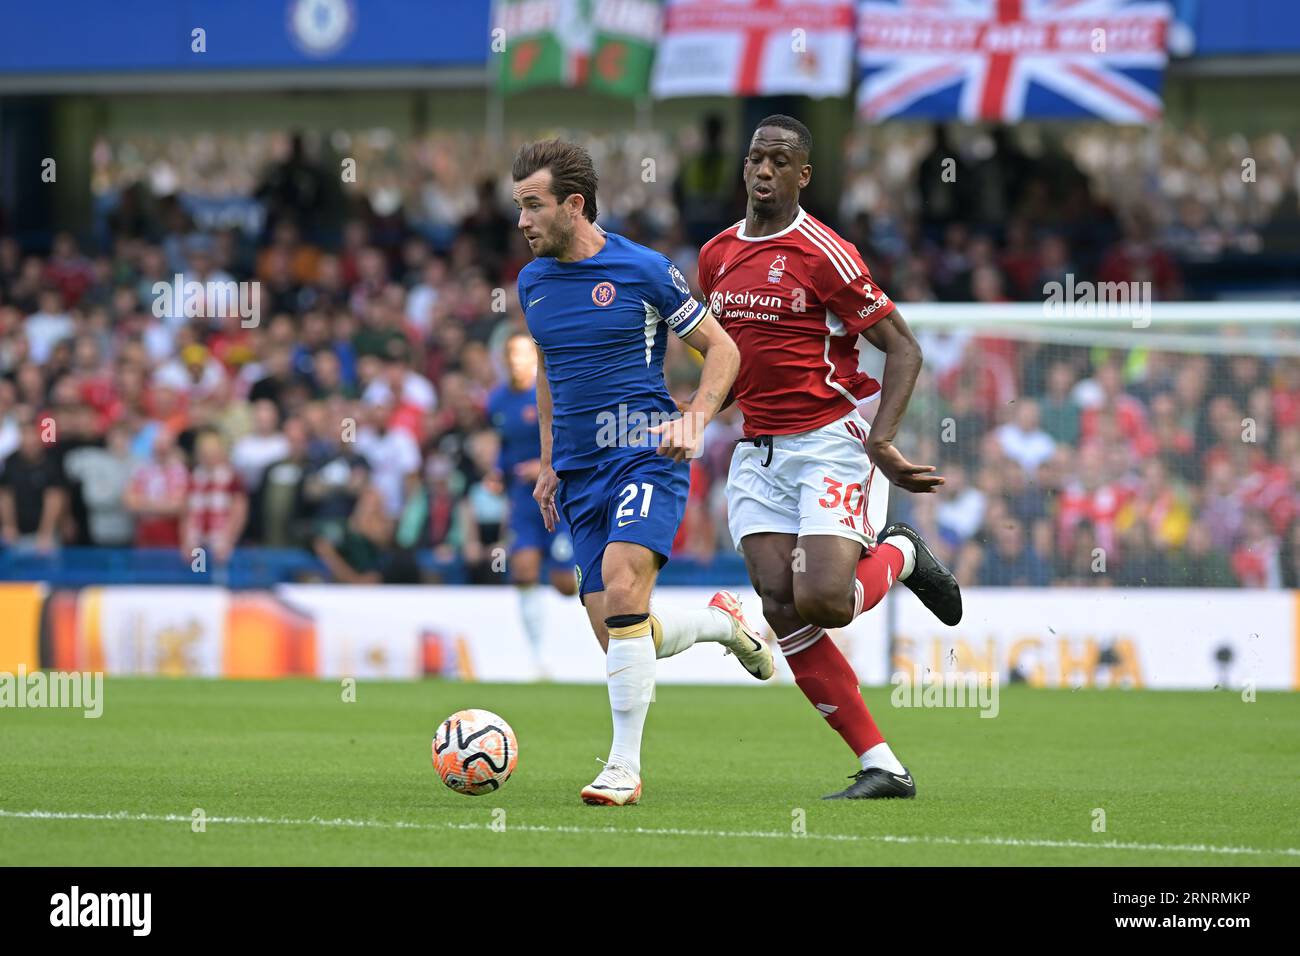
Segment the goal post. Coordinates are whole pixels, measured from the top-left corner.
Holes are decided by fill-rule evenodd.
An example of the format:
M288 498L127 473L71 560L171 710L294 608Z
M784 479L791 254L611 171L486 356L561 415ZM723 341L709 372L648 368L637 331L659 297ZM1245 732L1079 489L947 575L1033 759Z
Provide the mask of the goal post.
M1300 586L1300 301L1150 302L1141 314L1111 315L1103 308L1054 314L1044 303L899 303L926 356L896 442L909 461L935 465L948 482L939 495L913 495L891 488L890 519L914 523L967 589L991 595L998 588L1098 588L1092 601L1139 600L1146 589L1281 589ZM862 341L862 368L880 378L884 356ZM900 616L887 610L891 661ZM872 418L875 401L862 408Z

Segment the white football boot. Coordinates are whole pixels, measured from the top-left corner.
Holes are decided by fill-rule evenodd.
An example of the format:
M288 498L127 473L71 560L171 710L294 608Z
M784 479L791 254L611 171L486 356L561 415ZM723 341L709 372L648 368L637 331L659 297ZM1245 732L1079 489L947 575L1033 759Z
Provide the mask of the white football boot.
M640 777L622 765L610 763L606 765L594 781L581 791L581 798L587 805L616 806L630 805L638 803L642 789Z
M732 639L724 644L727 653L734 654L746 671L760 680L769 680L774 674L774 664L772 652L766 642L746 622L740 600L733 592L723 590L716 593L708 606L720 609L732 619Z

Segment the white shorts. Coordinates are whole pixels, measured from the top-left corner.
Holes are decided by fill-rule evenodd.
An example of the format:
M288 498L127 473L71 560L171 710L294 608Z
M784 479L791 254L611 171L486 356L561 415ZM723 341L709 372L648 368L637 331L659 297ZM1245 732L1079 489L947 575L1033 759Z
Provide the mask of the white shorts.
M886 518L889 484L870 460L865 446L870 427L855 409L838 420L811 431L772 437L771 462L765 467L768 447L754 445L752 440L741 440L733 454L726 489L729 531L738 552L746 535L767 532L785 533L799 536L825 534L850 538L873 547Z

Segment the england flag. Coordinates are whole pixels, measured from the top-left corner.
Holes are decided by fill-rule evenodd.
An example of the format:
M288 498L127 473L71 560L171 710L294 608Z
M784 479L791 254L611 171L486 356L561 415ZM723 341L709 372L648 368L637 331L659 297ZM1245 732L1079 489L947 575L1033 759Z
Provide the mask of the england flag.
M1145 124L1158 119L1162 111L1160 93L1167 56L1166 39L1170 16L1168 3L1148 0L861 0L858 19L859 113L869 120L897 117L1012 122L1025 118L1098 118L1117 123Z
M854 0L666 0L663 32L655 63L652 90L656 97L707 95L737 96L799 94L815 97L841 96L848 92L853 64Z

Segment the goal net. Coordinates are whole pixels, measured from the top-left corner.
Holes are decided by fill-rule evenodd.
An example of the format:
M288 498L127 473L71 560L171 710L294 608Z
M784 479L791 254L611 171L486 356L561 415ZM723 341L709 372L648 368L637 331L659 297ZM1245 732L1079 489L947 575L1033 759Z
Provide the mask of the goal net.
M938 496L891 495L890 515L917 525L965 586L1178 587L1296 588L1300 559L1300 303L1160 303L1117 308L1079 306L1069 297L1063 305L909 304L901 310L923 346L926 361L897 441L913 462L936 464L947 484ZM877 372L883 357L865 344L864 364Z

